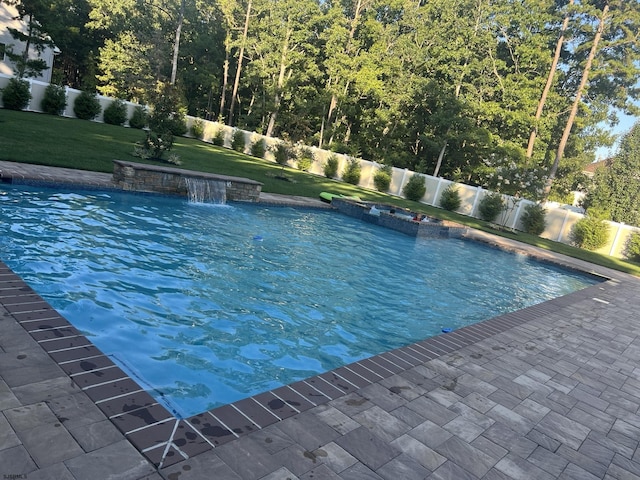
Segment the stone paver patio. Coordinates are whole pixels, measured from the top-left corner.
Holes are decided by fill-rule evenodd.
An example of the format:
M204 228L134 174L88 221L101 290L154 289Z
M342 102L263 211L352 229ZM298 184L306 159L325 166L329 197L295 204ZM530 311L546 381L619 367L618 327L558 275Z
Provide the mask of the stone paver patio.
M4 478L55 479L330 479L579 479L640 479L640 456L636 453L640 438L640 279L477 232L476 238L609 278L605 281L569 295L411 346L338 371L334 376L316 377L277 394L286 401L271 411L257 402L227 407L225 420L204 413L201 423L153 418L153 406L130 408L128 423L120 421L126 414L111 411L94 393L104 384L84 381L85 372L73 369L81 360L60 360L61 352L70 349L54 346L75 337L67 325L55 324L41 328L45 310L51 322L51 309L5 266L0 263L0 474ZM109 188L111 175L0 162L1 179L20 178L59 184L68 183ZM230 428L230 434L219 436L234 416L241 420L245 430ZM265 195L267 202L285 202L291 200ZM91 370L109 375L107 365ZM79 343L74 349L94 348ZM294 199L297 205L305 205L305 199ZM133 420L142 422L131 431Z

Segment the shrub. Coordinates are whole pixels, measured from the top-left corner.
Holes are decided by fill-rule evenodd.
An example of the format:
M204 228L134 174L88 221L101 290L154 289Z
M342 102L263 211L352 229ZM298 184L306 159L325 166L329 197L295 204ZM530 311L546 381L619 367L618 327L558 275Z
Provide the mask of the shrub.
M146 127L148 123L148 115L144 107L140 106L136 106L134 110L132 116L129 120L129 126L138 129L142 129Z
M489 222L493 222L498 215L504 210L505 206L504 201L502 195L496 193L492 193L483 197L479 205L479 213L481 219Z
M625 250L625 254L628 259L634 262L640 262L640 233L631 233L626 243Z
M61 116L67 104L66 92L63 87L53 84L49 84L45 90L44 96L41 102L41 110L47 114Z
M245 136L243 131L239 129L234 129L232 137L232 142L231 146L234 151L240 152L244 152L245 146Z
M521 220L525 232L534 235L540 235L545 230L546 226L545 218L546 210L539 204L531 204L526 206L523 214Z
M182 100L178 91L174 85L163 84L154 92L152 102L153 107L148 119L150 130L161 136L165 136L169 133L174 136L181 136L188 132L184 110L181 106Z
M215 132L211 139L211 143L216 146L224 146L224 139L225 135L224 130L223 128L218 128Z
M355 158L350 157L344 170L342 174L342 180L347 183L354 185L356 185L359 183L361 175L361 165L359 160Z
M104 123L114 125L122 125L126 122L127 118L127 108L125 102L119 99L117 99L110 103L104 110L103 117Z
M85 120L91 120L97 117L101 111L101 106L97 98L95 93L91 93L87 91L82 91L76 98L74 102L74 113L77 118Z
M202 140L204 136L205 125L203 120L198 118L198 119L194 120L194 121L191 126L191 132L192 136L200 140Z
M443 192L440 199L440 206L444 209L450 211L454 211L458 209L461 204L461 200L458 188L454 184L450 184Z
M297 155L297 166L299 170L307 172L310 168L315 159L312 150L307 147L303 147L298 150Z
M422 199L426 192L426 188L424 178L422 175L416 173L411 176L408 181L404 186L402 190L404 195L408 200L417 201Z
M8 83L7 86L2 89L2 101L5 108L13 110L22 110L27 107L31 98L30 87L28 82L24 80L15 78L11 78Z
M325 165L324 164L323 172L326 178L330 178L332 179L336 177L338 172L339 162L337 157L335 154L331 154L328 158Z
M251 143L250 150L250 154L255 157L260 158L264 158L266 151L266 144L264 138L259 138Z
M392 166L388 165L383 165L375 172L373 180L376 190L383 192L388 192L391 182Z
M609 235L609 226L599 216L588 215L575 223L571 231L570 238L572 242L575 246L589 250L596 250L602 247L607 243Z
M286 142L281 142L274 145L272 149L276 162L283 167L287 165L289 160L293 154L293 150L290 144Z

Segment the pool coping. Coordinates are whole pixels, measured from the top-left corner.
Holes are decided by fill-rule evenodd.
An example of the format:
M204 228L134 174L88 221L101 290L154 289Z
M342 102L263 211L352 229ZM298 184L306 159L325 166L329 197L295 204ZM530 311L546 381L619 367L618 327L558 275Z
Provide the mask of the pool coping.
M478 342L585 299L596 299L603 284L597 284L573 293L406 346L267 392L185 419L177 419L161 405L50 306L7 266L0 262L0 291L16 293L0 300L9 313L88 396L130 442L158 469L165 468L310 409L357 391L361 388ZM606 276L606 269L593 268L592 264L557 259L551 263L603 277L603 283L617 284L617 279ZM474 231L475 239L503 248L529 250L512 242ZM558 256L538 252L545 261Z

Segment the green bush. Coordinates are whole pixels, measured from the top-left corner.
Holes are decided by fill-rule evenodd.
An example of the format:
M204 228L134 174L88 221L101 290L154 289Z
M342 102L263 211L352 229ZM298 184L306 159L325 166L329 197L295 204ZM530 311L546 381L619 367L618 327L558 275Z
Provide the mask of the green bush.
M29 102L32 97L30 91L30 86L28 82L24 80L15 78L11 78L8 83L7 86L2 89L2 101L5 108L13 110L24 110L29 104Z
M74 113L77 118L85 120L93 120L101 113L101 105L97 98L95 93L91 93L87 91L82 91L76 98L74 101Z
M244 152L245 146L245 136L243 131L239 129L234 129L232 137L232 142L231 146L234 151L240 152Z
M45 88L44 96L41 102L41 107L42 111L48 114L58 116L62 115L67 103L66 93L63 87L54 84L50 84Z
M525 209L522 215L521 220L525 232L534 235L540 235L545 230L546 226L545 218L546 210L539 204L529 204Z
M461 204L461 200L458 188L454 184L450 184L443 192L440 198L440 206L444 209L450 211L454 211L458 209Z
M198 118L193 121L193 122L191 126L191 132L192 136L200 140L202 140L204 136L205 125L203 120Z
M223 128L218 128L215 132L211 139L211 143L216 146L224 146L225 133Z
M388 165L383 165L375 172L373 180L376 190L383 192L388 192L391 182L392 166Z
M264 138L259 138L251 143L250 150L250 154L255 157L260 158L264 158L266 151L266 144Z
M335 154L331 154L328 158L323 168L323 172L326 178L332 178L330 179L336 178L338 172L339 164L338 158Z
M604 220L597 216L588 215L575 223L571 231L570 238L572 242L575 246L589 250L596 250L606 245L609 235L609 227Z
M502 195L497 193L492 193L483 197L479 205L479 210L480 218L488 222L493 222L496 218L505 208L505 204Z
M129 127L137 129L142 129L146 127L148 123L148 115L144 107L140 106L136 106L134 110L132 116L129 120Z
M272 147L272 149L276 162L283 167L287 165L289 160L293 155L293 150L290 144L286 142L279 142Z
M406 199L414 201L418 201L422 199L426 192L426 187L424 177L421 175L416 173L411 176L408 181L403 187L402 191Z
M351 157L347 160L347 164L342 174L342 180L347 183L354 185L356 185L359 183L361 175L361 165L359 160L355 158Z
M122 125L126 122L127 118L127 108L125 102L119 99L117 99L112 102L104 109L103 116L104 123L114 125Z
M297 155L297 167L299 170L307 172L315 160L314 155L311 149L307 147L303 147L298 150Z
M625 256L630 260L634 262L640 263L640 233L631 233L626 243L625 250Z

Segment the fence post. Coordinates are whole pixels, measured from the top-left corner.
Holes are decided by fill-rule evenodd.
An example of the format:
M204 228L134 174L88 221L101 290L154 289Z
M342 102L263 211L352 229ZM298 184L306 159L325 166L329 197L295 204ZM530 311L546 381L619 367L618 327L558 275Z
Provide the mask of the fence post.
M397 195L401 197L402 195L402 189L405 183L406 177L409 170L406 167L404 170L402 179L398 188Z
M562 224L559 234L556 241L561 242L561 241L566 224L568 219L569 211L567 210L565 210L565 217Z
M438 198L439 193L441 188L441 186L444 181L441 177L436 179L438 180L438 182L435 194L433 198L433 202L431 204L432 206L436 206L436 201Z
M614 251L619 239L622 230L625 225L624 222L622 222L618 224L618 228L617 230L613 241L609 252L609 256L613 256Z
M482 191L482 187L478 186L477 189L470 214L471 217L475 217L475 214L480 195L481 191Z
M511 229L515 229L515 227L519 218L521 209L522 207L523 200L521 197L518 201L518 205L512 222Z

